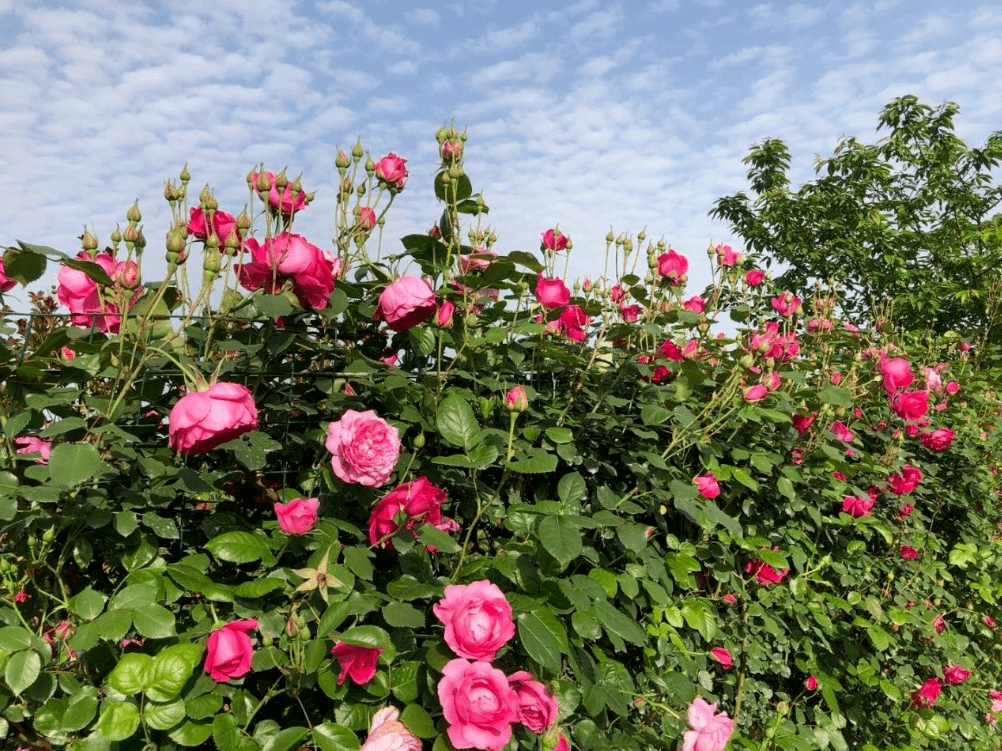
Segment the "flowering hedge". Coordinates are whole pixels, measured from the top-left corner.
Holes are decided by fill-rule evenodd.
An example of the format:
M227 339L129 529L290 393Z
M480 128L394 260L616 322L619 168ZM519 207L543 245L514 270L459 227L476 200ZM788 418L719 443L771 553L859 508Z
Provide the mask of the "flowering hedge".
M5 314L0 359L2 383L0 725L13 747L287 749L696 749L997 748L1002 683L996 414L989 353L972 352L958 337L886 336L831 319L831 299L804 300L772 287L756 261L724 245L710 249L714 283L699 295L686 290L688 258L642 233L607 237L607 262L598 279L570 283L558 269L574 245L557 227L542 232L539 252L503 251L462 163L466 136L445 128L438 135L442 165L433 185L444 211L429 232L382 249L383 216L411 187L404 158L338 151L333 246L327 251L293 230L297 214L317 207L300 181L259 168L248 174L248 205L235 217L206 189L189 209L187 169L164 189L175 221L166 239L167 279L142 279L144 240L138 205L105 249L87 232L75 256L21 242L3 255L2 291L40 278L48 260L61 263L56 299L39 291L30 317Z

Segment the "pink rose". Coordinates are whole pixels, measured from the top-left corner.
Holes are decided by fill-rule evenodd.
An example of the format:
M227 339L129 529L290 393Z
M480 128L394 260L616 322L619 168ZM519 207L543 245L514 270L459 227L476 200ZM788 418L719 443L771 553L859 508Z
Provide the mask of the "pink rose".
M702 475L697 476L692 479L695 484L699 493L709 499L717 498L720 494L720 489L716 476L711 472L707 472Z
M559 329L571 340L577 342L582 342L585 338L585 333L584 326L588 324L589 318L581 307L576 305L568 305L561 313L556 322Z
M845 424L840 421L836 421L831 427L830 430L837 438L839 440L843 442L852 442L855 437L854 435Z
M294 535L301 535L311 531L317 522L319 503L319 498L295 498L286 503L274 503L274 509L279 525L283 532Z
M407 160L400 157L391 152L376 163L375 168L375 174L378 180L391 190L396 191L401 191L408 176L408 172L405 166Z
M307 197L305 192L300 189L297 193L293 188L293 181L287 181L280 196L277 184L277 176L272 172L264 172L270 181L270 188L267 195L267 200L270 206L276 209L285 216L289 216L306 207L307 203ZM258 176L258 172L253 172L251 176L252 184L256 186ZM264 199L264 195L257 191L259 196ZM221 242L225 238L220 238Z
M556 746L554 747L552 751L571 751L570 745L566 735L560 732Z
M52 441L32 436L21 436L14 439L14 443L21 447L16 450L16 454L40 453L40 457L36 459L36 463L42 465L46 465L51 454L52 446Z
M960 666L953 665L944 669L944 677L947 683L952 684L960 684L967 680L970 675L970 671Z
M914 378L908 361L901 358L889 358L881 361L879 368L883 378L884 387L889 396L905 388L913 382Z
M945 388L946 394L953 395L959 392L960 388L960 384L956 381L951 381L946 384Z
M371 544L380 547L393 548L390 539L401 527L412 531L420 523L427 523L445 531L451 531L459 527L454 521L441 515L441 506L447 498L446 493L429 482L426 477L420 477L413 481L401 484L381 498L371 512L369 522L369 539ZM403 523L399 523L401 516L405 517Z
M770 585L780 583L790 571L787 567L778 572L775 568L761 560L756 560L746 562L745 572L749 574L754 575L759 583L765 585Z
M730 670L733 666L733 659L729 651L725 648L714 648L710 653L712 657L725 671Z
M851 516L856 518L871 515L872 508L875 504L875 500L858 496L846 496L843 501L842 510Z
M740 260L740 254L732 249L731 245L716 245L715 252L717 256L718 262L722 267L731 267L737 265Z
M771 299L771 307L784 317L792 316L801 311L801 299L789 292L786 292Z
M903 495L912 492L919 484L922 479L923 475L920 469L910 465L904 465L899 473L891 474L888 478L889 487L894 494L899 495Z
M448 724L447 733L450 743L457 749L475 748L484 751L498 751L508 743L512 734L511 723L518 721L518 696L510 686L503 672L482 661L470 663L463 659L453 659L444 666L437 690L444 716Z
M755 269L754 270L750 270L745 273L744 278L746 284L753 287L761 284L765 279L765 271Z
M459 256L459 269L460 275L468 275L476 271L482 271L488 268L497 257L497 253L481 246L472 246L472 254Z
M690 705L687 711L687 718L691 729L684 734L683 739L682 751L723 751L734 729L734 723L725 712L717 713L717 703L710 704L698 696Z
M518 698L518 720L524 725L537 734L542 733L556 721L558 716L558 707L557 700L549 689L542 683L533 679L532 675L525 671L519 671L508 676L509 685L515 692Z
M954 431L950 429L943 428L928 432L923 432L920 436L920 440L923 446L930 450L939 451L946 450L952 443L954 436Z
M683 302L683 308L689 311L701 314L704 312L705 306L705 300L701 297L696 295Z
M513 412L520 412L525 411L528 407L528 396L523 386L514 386L506 395L504 400L506 408Z
M341 258L335 260L330 254L305 240L301 235L284 232L259 244L255 238L248 238L244 245L251 255L251 262L235 266L242 286L251 291L263 288L270 294L277 294L288 280L292 282L294 293L302 306L319 310L327 307L341 264Z
M768 387L765 385L760 383L746 389L743 394L745 401L751 402L758 401L764 398L768 395Z
M812 691L816 690L818 686L818 681L814 675L810 675L804 682L804 685L807 690Z
M205 453L258 427L257 409L250 391L244 385L220 382L203 391L191 391L174 405L169 416L169 446L182 454L200 454Z
M540 251L548 250L558 252L566 250L570 239L556 228L551 228L541 234L541 242Z
M385 320L392 330L399 332L407 330L429 319L436 313L437 305L433 290L425 279L415 276L405 276L386 287L380 295L377 309L373 316L373 321Z
M342 685L348 676L358 685L363 685L369 682L376 674L379 655L385 650L381 648L372 648L340 642L331 648L331 653L338 661L340 665L340 671L337 681L338 685Z
M663 277L673 286L680 286L684 281L688 268L688 262L686 258L672 249L669 250L657 258L658 274Z
M931 707L938 698L941 690L940 680L934 677L927 680L920 689L913 693L912 698L913 703L919 707Z
M570 300L570 291L561 279L557 278L551 279L544 279L540 272L537 276L537 284L535 290L535 295L538 302L544 307L548 309L552 309L567 305Z
M444 640L457 655L474 660L493 661L498 650L514 636L515 630L511 607L502 591L489 580L479 580L466 585L450 585L445 588L443 599L433 605L433 612L445 626Z
M641 310L640 306L636 304L626 305L620 304L619 311L624 321L629 322L636 322L639 318Z
M348 409L340 419L329 424L325 446L332 455L331 462L332 470L343 482L371 487L378 487L386 483L393 474L401 449L401 444L398 431L370 410L360 412Z
M238 246L240 242L240 234L236 224L236 220L231 214L217 209L213 214L211 229L211 234L215 234L219 241L221 250L231 233L236 233ZM190 208L189 221L186 226L186 232L200 240L206 240L210 233L210 228L206 224L204 213L200 207Z
M379 710L373 717L370 724L369 735L359 751L422 751L423 746L421 740L415 736L398 720L400 712L397 708L390 706Z
M816 417L816 413L813 412L809 415L794 414L792 418L792 422L793 426L801 437L805 434Z
M258 628L258 621L253 618L230 622L211 632L207 640L207 651L204 669L214 681L222 682L241 677L250 671L253 652L253 646L247 631Z
M374 210L370 207L360 207L359 214L357 221L359 228L365 231L370 231L376 226L377 218Z
M903 560L916 560L920 558L920 554L918 550L911 546L903 545L900 549L900 555Z
M57 274L57 299L70 310L72 324L80 326L92 326L103 332L117 333L120 325L121 312L116 304L102 297L102 287L82 271L64 265ZM88 251L81 251L77 256L77 260L96 263L113 280L117 280L129 262L118 263L109 253L99 253L92 260ZM138 285L138 273L130 288L135 289L128 305L135 304L144 290Z
M455 310L454 304L451 301L445 300L438 306L435 316L435 324L440 328L447 329L452 327L453 323L453 317Z
M892 401L892 410L902 419L908 421L919 421L929 410L928 392L924 390L901 391L895 395Z
M5 269L3 263L2 253L0 253L0 294L8 292L17 285L17 281L8 277L5 272Z

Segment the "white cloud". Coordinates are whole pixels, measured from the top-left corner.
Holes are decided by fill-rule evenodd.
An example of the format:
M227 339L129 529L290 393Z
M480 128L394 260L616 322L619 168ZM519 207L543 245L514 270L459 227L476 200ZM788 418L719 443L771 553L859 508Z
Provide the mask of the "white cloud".
M428 8L420 8L411 11L405 12L404 16L406 20L417 25L432 26L438 26L441 21L441 15L435 10Z
M395 75L413 75L417 73L418 69L418 63L413 60L403 60L387 67L388 72Z

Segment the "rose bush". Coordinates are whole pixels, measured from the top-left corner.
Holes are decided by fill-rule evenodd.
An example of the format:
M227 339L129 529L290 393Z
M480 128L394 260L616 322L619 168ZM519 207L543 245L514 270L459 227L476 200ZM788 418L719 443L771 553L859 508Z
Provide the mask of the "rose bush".
M328 250L292 233L301 185L258 168L251 193L259 203L233 221L240 236L218 246L207 229L220 212L209 190L187 206L188 171L165 190L174 223L166 239L167 278L138 286L141 226L137 207L106 249L86 234L78 257L23 243L3 254L5 274L28 284L50 260L81 274L65 287L119 308L116 330L40 291L30 318L5 313L0 349L0 672L0 729L14 748L131 749L385 749L722 748L798 750L996 748L1000 690L999 416L997 353L951 336L846 325L827 296L793 301L758 271L769 258L710 247L713 281L704 290L685 289L688 262L661 242L621 234L622 271L574 284L556 270L559 237L539 254L504 247L463 167L465 138L448 126L438 133L443 165L432 186L444 208L430 232L406 236L397 255L372 252L377 233L360 222L363 206L380 218L399 199L400 159L377 174L360 145L335 156L334 241ZM925 403L903 394L930 368L947 384ZM420 291L381 301L398 278ZM535 295L540 280L560 280L556 298Z

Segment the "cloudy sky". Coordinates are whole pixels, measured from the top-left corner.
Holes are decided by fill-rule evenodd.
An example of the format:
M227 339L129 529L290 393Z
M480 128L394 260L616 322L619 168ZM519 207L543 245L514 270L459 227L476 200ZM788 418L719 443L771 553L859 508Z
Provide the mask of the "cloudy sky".
M85 223L104 243L134 199L141 200L149 255L159 255L170 216L162 188L188 162L194 189L211 183L224 209L238 214L246 198L245 174L259 162L276 171L286 165L318 198L296 225L314 244L328 246L332 232L335 145L348 149L359 136L375 158L392 151L408 159L411 179L389 214L384 247L395 252L400 235L425 231L439 214L430 186L437 163L436 129L448 122L468 131L466 166L476 190L484 190L500 251L538 248L539 232L557 223L573 239L572 276L601 274L606 233L642 229L691 257L694 288L708 280L704 251L710 242L736 242L726 225L706 217L715 199L746 187L742 161L751 144L768 137L782 138L792 151L795 177L809 180L814 154L830 155L841 134L873 141L878 112L893 97L910 93L931 104L959 102L958 133L974 147L1002 125L998 77L1002 64L1002 18L997 1L877 0L790 3L735 0L582 0L558 2L484 0L468 3L373 0L214 0L195 4L138 0L0 1L0 157L5 188L0 206L0 246L21 239L75 253Z

